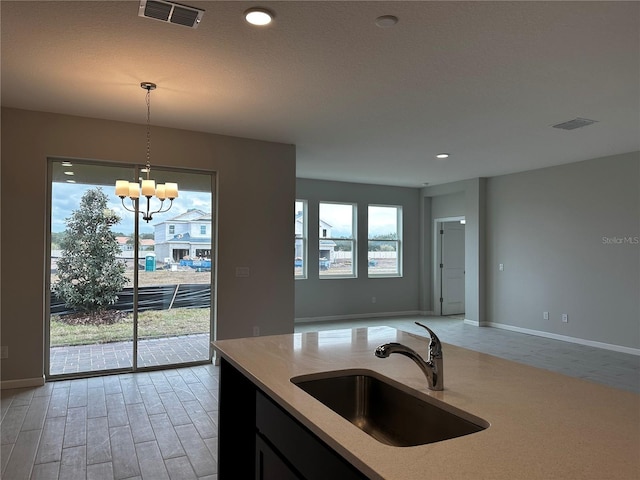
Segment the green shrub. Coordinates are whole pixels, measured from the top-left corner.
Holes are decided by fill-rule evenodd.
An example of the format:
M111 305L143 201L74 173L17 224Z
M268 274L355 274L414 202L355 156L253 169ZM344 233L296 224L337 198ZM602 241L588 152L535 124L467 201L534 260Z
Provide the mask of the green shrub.
M125 264L117 259L119 248L114 234L110 228L120 222L120 217L107 207L107 197L99 186L86 191L81 200L79 209L72 212L71 217L66 219L67 228L61 243L62 254L57 263L58 279L51 288L59 299L65 302L65 307L91 314L103 311L118 300L118 295L128 281L125 275Z

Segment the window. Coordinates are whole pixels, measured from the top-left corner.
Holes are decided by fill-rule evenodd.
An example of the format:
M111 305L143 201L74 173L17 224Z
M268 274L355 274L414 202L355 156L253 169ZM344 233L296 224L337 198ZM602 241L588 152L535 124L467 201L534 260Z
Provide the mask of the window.
M205 225L201 225L200 228L200 233L201 235L205 235L206 233L206 227Z
M402 254L401 234L402 230L402 207L396 206L369 205L368 210L368 273L369 277L394 276L401 276Z
M296 200L295 204L294 219L295 230L294 249L294 277L303 279L307 277L306 258L307 260L307 202L304 200Z
M320 277L356 277L356 237L355 232L356 206L352 204L330 203L320 203L319 208L319 271Z
M169 225L169 233L170 235L174 235L175 233L175 225Z

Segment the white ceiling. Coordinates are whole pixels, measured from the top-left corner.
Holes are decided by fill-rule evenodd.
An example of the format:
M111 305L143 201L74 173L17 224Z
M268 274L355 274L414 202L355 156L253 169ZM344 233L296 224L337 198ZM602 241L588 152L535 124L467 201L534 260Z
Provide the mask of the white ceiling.
M193 29L138 17L138 1L1 1L1 99L4 106L142 123L147 119L141 80L159 84L151 96L151 124L296 144L298 177L417 187L482 176L491 176L640 150L640 2L373 2L317 1L253 2L181 1L206 10L200 27ZM276 13L275 23L265 28L251 27L241 15L250 6L265 6ZM596 124L574 131L557 130L550 125L578 117L598 120ZM387 13L400 18L396 27L378 28L374 19ZM434 159L438 152L452 153L449 160Z

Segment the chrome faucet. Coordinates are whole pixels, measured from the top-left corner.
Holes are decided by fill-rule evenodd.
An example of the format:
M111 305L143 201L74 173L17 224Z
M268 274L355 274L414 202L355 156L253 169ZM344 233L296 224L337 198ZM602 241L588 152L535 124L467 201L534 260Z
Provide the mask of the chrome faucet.
M426 329L430 335L430 340L428 350L428 355L426 361L414 350L400 343L394 342L383 344L376 348L375 352L375 356L379 358L387 358L390 354L397 353L408 357L414 361L420 368L426 376L428 384L428 388L432 390L443 390L443 358L441 342L435 333L428 327L418 322L414 322L418 325Z

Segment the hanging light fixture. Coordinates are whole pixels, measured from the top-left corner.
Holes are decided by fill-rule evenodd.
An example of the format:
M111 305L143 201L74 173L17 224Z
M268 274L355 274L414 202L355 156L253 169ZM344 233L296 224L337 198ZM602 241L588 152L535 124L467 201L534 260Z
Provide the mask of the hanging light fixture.
M117 180L115 187L115 194L121 198L123 207L128 211L142 214L142 218L148 223L156 213L163 213L169 210L172 206L174 199L178 197L178 187L177 183L168 183L156 185L154 180L150 179L150 173L151 169L150 162L150 91L156 89L156 84L149 82L142 82L140 87L147 91L146 95L147 113L147 134L146 167L140 171L146 174L146 179L141 179L141 184L137 182L131 182L124 180ZM160 202L159 210L151 211L151 199L154 195ZM146 198L146 211L138 209L140 193ZM125 197L130 197L132 208L128 208L125 202ZM163 209L164 202L167 198L170 201L169 206Z

